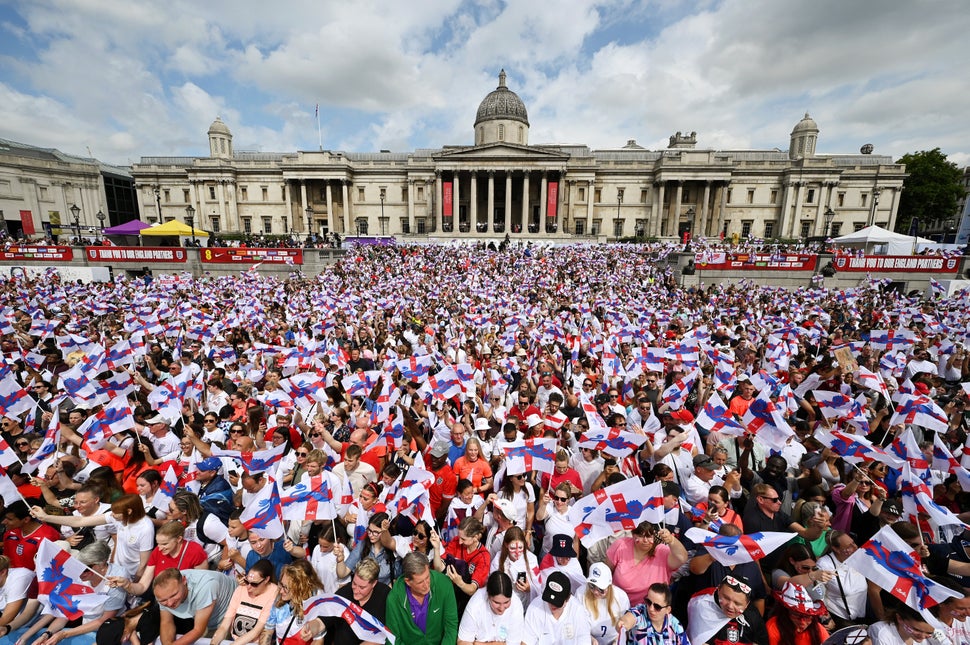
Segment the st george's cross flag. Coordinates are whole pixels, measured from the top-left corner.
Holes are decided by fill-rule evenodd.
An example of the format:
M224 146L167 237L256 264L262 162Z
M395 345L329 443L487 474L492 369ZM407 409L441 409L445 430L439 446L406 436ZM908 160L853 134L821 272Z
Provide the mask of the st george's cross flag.
M52 417L45 434L43 441L36 451L27 459L22 469L23 474L29 475L37 471L40 466L54 455L61 440L59 410L55 406L52 410ZM2 457L0 457L0 465L7 465L2 463Z
M555 469L555 453L557 446L557 438L519 440L503 448L506 454L507 475L515 475L535 471L552 474Z
M253 475L269 471L282 460L286 444L282 444L265 450L250 452L245 452L215 448L211 450L212 456L222 459L229 458L239 460L246 472Z
M349 480L343 480L329 471L323 471L314 477L305 472L297 484L282 491L281 498L284 520L330 520L336 517L353 502L353 493Z
M662 393L662 400L673 410L678 410L682 408L686 402L690 391L696 382L699 374L699 370L695 369L688 374L676 380Z
M713 558L723 565L728 566L760 560L792 540L792 533L774 532L762 532L732 536L724 536L696 527L692 527L685 532L685 537L693 542L698 546L704 547Z
M867 542L845 560L845 564L858 572L881 588L886 590L899 600L912 607L921 610L934 606L949 597L962 597L962 593L954 591L925 577L921 570L919 557L912 548L897 535L890 525L881 529Z
M568 517L576 526L575 531L584 545L588 546L603 538L624 530L633 530L640 522L647 521L657 524L663 523L664 512L661 482L657 482L644 486L638 478L630 478L599 490L578 500L569 510Z
M304 601L303 608L305 621L322 617L339 617L351 628L354 633L362 642L373 643L395 643L395 636L389 632L382 622L371 614L353 602L337 595L315 595Z
M95 593L94 588L80 578L87 567L53 542L44 537L39 546L35 560L38 586L38 600L51 614L73 620L81 618L86 614L96 614L107 599L105 594Z
M816 434L816 438L824 445L830 447L835 454L840 455L846 462L857 464L866 461L881 461L895 468L901 467L905 461L875 445L862 436L836 430L819 429Z
M930 398L923 395L906 395L901 400L889 422L890 426L898 424L915 424L937 432L946 432L948 428L948 415Z
M166 513L168 512L170 502L174 496L178 489L178 478L174 466L169 464L161 483L152 500L151 506Z
M742 436L746 430L744 426L737 422L729 412L721 397L713 391L696 419L696 425L712 432L719 432L724 436Z
M618 459L622 459L639 449L642 444L649 439L646 435L622 431L618 428L613 428L602 434L587 433L580 436L578 445L583 448L601 451Z
M955 458L943 442L938 433L934 433L934 444L932 456L932 468L943 472L956 475L963 491L970 491L970 472L959 463Z

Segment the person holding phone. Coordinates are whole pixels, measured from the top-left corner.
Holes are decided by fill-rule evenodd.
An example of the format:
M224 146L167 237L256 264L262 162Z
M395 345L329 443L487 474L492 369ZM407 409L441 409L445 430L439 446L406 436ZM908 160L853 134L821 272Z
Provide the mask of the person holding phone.
M523 607L527 607L532 600L539 595L542 587L542 578L536 556L526 548L526 535L519 527L513 526L506 531L499 557L492 559L491 568L493 572L500 571L506 573L513 582L513 591Z

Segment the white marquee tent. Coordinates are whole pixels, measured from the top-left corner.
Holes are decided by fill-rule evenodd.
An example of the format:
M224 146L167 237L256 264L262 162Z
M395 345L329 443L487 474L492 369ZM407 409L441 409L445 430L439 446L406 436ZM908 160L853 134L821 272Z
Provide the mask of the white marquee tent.
M932 240L893 232L880 227L873 225L839 237L832 240L833 244L844 247L861 248L868 254L899 255L911 255L917 247L926 244L933 244Z

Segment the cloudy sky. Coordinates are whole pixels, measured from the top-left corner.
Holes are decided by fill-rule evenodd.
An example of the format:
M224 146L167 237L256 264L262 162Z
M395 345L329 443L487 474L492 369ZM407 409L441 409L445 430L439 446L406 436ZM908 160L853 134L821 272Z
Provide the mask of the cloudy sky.
M281 152L319 147L315 104L319 104L323 148L348 151L407 150L471 143L476 106L496 85L501 67L529 110L531 143L583 143L595 148L621 147L629 138L650 149L664 148L674 131L698 131L699 148L787 148L790 130L807 110L820 125L819 153L853 153L866 143L895 158L907 152L939 147L961 166L970 164L970 124L965 105L970 92L970 11L964 0L683 0L533 0L385 0L0 0L0 137L126 165L144 155L208 155L206 129L217 115L233 130L235 149Z

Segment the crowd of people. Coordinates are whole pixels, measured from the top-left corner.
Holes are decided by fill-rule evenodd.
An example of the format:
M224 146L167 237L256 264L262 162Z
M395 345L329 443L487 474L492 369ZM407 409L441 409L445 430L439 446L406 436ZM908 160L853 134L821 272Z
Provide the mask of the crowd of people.
M511 245L498 250L453 246L359 247L318 276L264 277L251 270L232 277L183 276L165 282L62 283L54 270L35 278L16 275L0 285L0 387L3 547L0 563L0 645L250 643L295 645L383 642L383 627L404 644L819 644L838 629L860 625L874 644L970 644L970 529L965 530L969 476L960 463L967 438L968 293L921 301L867 279L854 290L784 289L748 283L678 287L665 258L678 246L613 245L546 248ZM903 591L880 584L852 556L889 532L897 538L910 565ZM51 597L50 564L37 556L51 546L82 563L84 590L52 587L75 601L93 589L99 604L72 618ZM517 467L521 446L555 445L545 458ZM748 559L726 561L716 544L730 542L752 552ZM282 509L280 536L267 537L270 508ZM658 491L654 498L621 498L631 484ZM346 600L346 611L316 612L336 597ZM922 483L932 500L906 496ZM784 533L770 551L757 541ZM652 506L662 505L660 519L642 519ZM591 541L584 523L607 533Z

